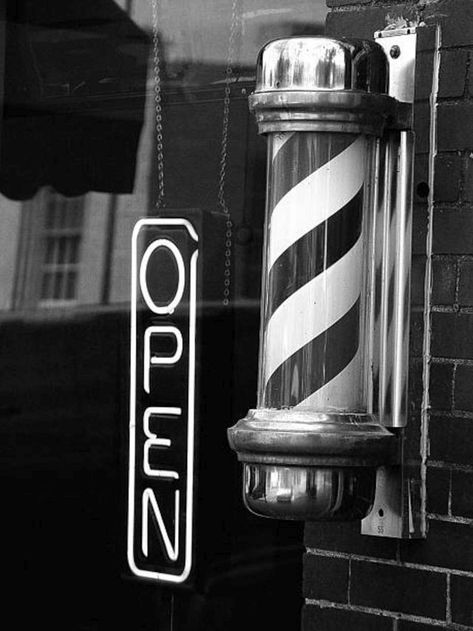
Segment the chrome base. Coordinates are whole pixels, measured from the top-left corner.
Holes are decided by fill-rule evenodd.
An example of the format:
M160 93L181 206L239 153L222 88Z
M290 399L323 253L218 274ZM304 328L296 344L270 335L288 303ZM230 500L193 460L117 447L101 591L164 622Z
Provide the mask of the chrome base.
M331 413L318 412L291 408L287 409L263 409L249 410L248 415L228 430L229 445L237 452L239 460L246 463L312 467L374 467L396 460L397 442L393 434L377 423L377 418L369 414Z
M397 460L398 443L396 436L378 424L375 417L369 414L325 413L293 409L267 409L250 410L247 416L228 431L230 445L236 451L244 469L243 495L247 508L255 514L272 518L311 521L348 521L361 520L369 513L374 501L377 466Z
M257 515L272 518L293 520L318 521L350 521L361 520L370 512L374 499L376 480L376 467L305 467L244 463L244 501L248 509Z

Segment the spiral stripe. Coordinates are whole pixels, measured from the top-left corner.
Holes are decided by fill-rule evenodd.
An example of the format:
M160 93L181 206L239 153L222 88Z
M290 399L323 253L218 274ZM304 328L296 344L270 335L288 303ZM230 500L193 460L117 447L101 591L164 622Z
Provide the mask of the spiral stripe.
M286 357L291 355L322 333L326 327L327 321L331 323L340 319L359 297L359 289L361 282L361 264L363 253L362 240L358 240L345 257L339 260L323 274L318 275L296 291L286 300L280 306L269 321L266 331L266 346L268 350L264 358L265 364L265 374L268 378L284 361ZM354 275L347 281L347 268L354 270ZM287 328L287 322L297 322L297 328ZM307 305L314 305L312 310L307 309Z
M343 410L353 412L357 411L353 406L353 398L352 387L356 380L361 358L361 350L358 346L358 350L353 358L341 372L322 386L322 387L295 406L298 409L310 408L315 409L322 409L326 411L339 411Z
M261 404L266 407L279 408L295 406L354 410L362 406L364 383L360 368L363 361L360 339L365 306L362 301L365 249L363 231L364 178L367 140L361 136L315 134L294 134L286 139L273 139L271 169L268 236L266 258L267 272L263 321L263 346L261 370Z
M336 213L307 233L291 246L276 260L269 273L268 284L268 316L272 315L284 301L288 299L298 289L346 255L360 237L362 225L363 186L348 203Z
M297 185L332 161L331 167L338 168L337 163L332 162L337 159L342 163L347 163L353 153L353 148L347 154L343 153L353 145L353 137L341 134L336 136L330 135L320 136L316 152L303 134L292 133L290 134L278 135L273 139L272 152L272 167L277 177L277 186L271 190L270 207L274 208L285 195L294 189ZM319 173L317 178L322 179L331 173L328 168L323 172ZM362 144L365 139L359 139ZM320 183L314 185L319 188ZM345 168L341 164L340 169Z
M273 407L295 406L325 385L343 370L353 358L358 350L359 340L359 298L349 311L334 324L287 359L271 376L266 387L266 395L272 403ZM324 358L324 361L312 364L312 371L299 372L299 367L307 363L307 359L314 357ZM327 348L331 349L331 353L326 353ZM291 393L287 401L287 392Z
M366 139L360 137L339 154L318 168L309 162L298 165L305 176L306 168L311 168L311 173L293 184L291 190L284 193L285 183L278 174L277 191L281 190L281 194L274 194L273 204L278 196L281 200L275 203L270 219L270 235L268 264L271 268L281 254L305 234L313 229L349 203L354 193L361 188L364 178L364 162L362 158ZM278 154L278 158L282 160L282 154L287 154L291 144L290 140Z
M274 134L272 141L272 158L273 164L278 154L286 143L294 136L294 132L283 132L281 133Z

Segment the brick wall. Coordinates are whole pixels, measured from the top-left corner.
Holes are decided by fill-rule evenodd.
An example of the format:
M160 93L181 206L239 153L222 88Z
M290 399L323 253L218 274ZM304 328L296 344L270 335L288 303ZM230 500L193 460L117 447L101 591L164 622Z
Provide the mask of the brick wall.
M383 4L369 0L329 0L328 35L371 37L374 31L403 20L427 25L417 68L415 123L417 137L415 181L411 346L410 369L411 375L410 408L407 451L410 464L417 464L420 476L426 483L427 539L406 541L361 536L359 524L307 524L305 533L304 594L303 631L370 631L423 631L429 629L473 629L473 0L454 0ZM428 195L427 184L433 185L433 195ZM424 289L426 274L431 280Z

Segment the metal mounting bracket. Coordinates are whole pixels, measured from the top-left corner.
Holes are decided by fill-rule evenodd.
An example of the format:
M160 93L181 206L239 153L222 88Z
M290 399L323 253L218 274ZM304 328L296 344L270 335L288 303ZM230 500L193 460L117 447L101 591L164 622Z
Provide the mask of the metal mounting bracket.
M420 509L420 482L417 475L405 465L403 452L404 432L401 428L406 423L407 409L406 389L401 376L407 362L407 351L396 344L392 354L389 347L385 359L394 363L389 403L385 410L385 403L381 403L378 411L381 423L393 429L397 434L400 444L398 464L382 466L377 471L375 500L372 510L366 518L362 520L361 533L366 535L397 538L415 538L422 537ZM389 95L402 103L414 104L416 46L417 37L415 27L406 29L380 31L375 34L375 40L384 50L389 61ZM410 132L401 132L401 141L399 145L398 170L398 190L391 216L408 217L410 213L409 189L412 183L412 159L413 145L408 140ZM407 318L399 318L398 329L394 334L400 340L406 340L409 305L403 290L398 292L396 309L407 313ZM411 251L410 234L401 244L406 249L401 258L401 264L405 266L403 285L409 286L409 270Z

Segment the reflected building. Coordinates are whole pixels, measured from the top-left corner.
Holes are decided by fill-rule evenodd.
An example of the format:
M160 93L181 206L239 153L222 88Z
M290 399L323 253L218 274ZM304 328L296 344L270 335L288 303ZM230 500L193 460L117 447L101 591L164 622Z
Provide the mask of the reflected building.
M71 120L75 134L90 134L92 146L96 140L97 155L86 178L74 172L74 163L91 157L88 145L79 156L56 154L56 161L73 161L56 175L60 186L45 185L29 199L18 201L2 195L0 199L1 216L0 307L2 311L113 305L127 306L129 298L130 235L138 218L155 213L156 175L154 76L150 40L151 8L148 2L122 0L116 3L147 36L148 43L134 32L136 43L118 45L119 55L115 59L105 43L111 61L93 71L78 68L77 61L84 48L84 30L66 31L52 19L48 31L37 30L32 37L31 51L41 71L41 99L32 99L32 107L43 108L59 121L91 106L103 109L93 127L80 130L83 118ZM185 21L172 3L161 3L163 32L160 51L164 101L164 151L167 203L170 208L198 207L207 212L217 212L221 143L221 123L229 24L228 8L218 2L206 0L206 10L198 3L188 3ZM231 114L226 187L235 228L236 298L256 298L259 286L259 249L254 244L260 240L263 208L264 143L256 140L255 128L247 110L247 96L253 87L254 60L261 43L268 38L308 28L302 19L292 23L283 20L293 11L283 5L269 9L263 1L240 15L235 64L232 70ZM139 137L136 156L121 153L119 144L101 153L119 127L107 127L116 116L122 116L132 146ZM297 14L314 15L314 31L320 29L320 9L305 1ZM24 197L33 184L18 181L12 197ZM139 82L147 65L144 111L141 115L143 87ZM124 107L137 119L134 125L130 125ZM86 189L82 195L71 195L75 188ZM100 187L108 187L118 192L100 192ZM131 188L129 193L119 191L122 184ZM60 66L57 61L60 54L64 58ZM117 107L117 96L124 104ZM67 195L57 192L66 187ZM94 178L99 180L94 191Z
M3 560L9 574L9 590L23 600L21 606L7 596L0 623L11 613L16 623L5 628L26 629L44 621L50 630L167 629L172 618L175 631L255 630L271 619L274 631L298 624L301 594L301 535L299 524L259 524L241 505L239 468L227 446L225 428L245 412L255 394L266 149L248 109L248 96L253 87L256 55L265 38L287 34L288 22L322 21L326 9L309 1L258 0L247 6L237 2L235 59L231 68L229 123L224 152L223 113L232 4L214 0L159 0L164 152L165 212L193 213L202 229L203 290L213 298L199 304L198 383L199 450L194 583L170 599L170 591L131 579L126 557L126 515L127 433L129 419L131 235L139 218L156 214L157 184L156 120L151 1L142 0L34 0L20 0L7 6L5 102L0 153L0 312L2 347L0 358L0 472L4 513L0 535L8 543ZM224 217L218 198L222 185L232 220L232 307L226 310L222 306L225 260ZM262 599L273 604L268 614L260 605Z

